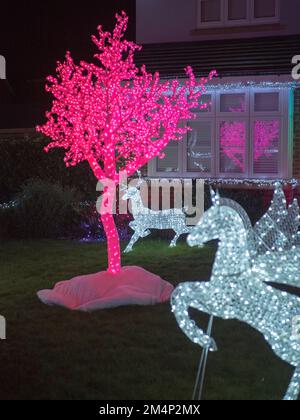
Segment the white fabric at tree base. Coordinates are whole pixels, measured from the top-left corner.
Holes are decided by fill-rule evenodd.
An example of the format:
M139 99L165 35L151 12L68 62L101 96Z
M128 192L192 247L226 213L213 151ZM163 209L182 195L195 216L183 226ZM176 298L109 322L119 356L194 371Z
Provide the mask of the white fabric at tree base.
M170 300L171 295L173 291L173 286L156 275L149 272L140 267L123 267L120 273L114 275L107 272L101 272L93 274L80 276L68 281L64 281L57 283L53 290L42 290L37 293L40 300L47 305L55 305L65 307L69 309L89 312L97 310L129 305L152 305Z

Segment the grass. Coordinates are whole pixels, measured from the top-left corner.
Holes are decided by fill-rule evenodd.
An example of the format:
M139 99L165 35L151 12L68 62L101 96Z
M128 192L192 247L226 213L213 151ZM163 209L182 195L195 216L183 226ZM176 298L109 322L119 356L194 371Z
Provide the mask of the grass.
M0 400L8 400L47 400L158 399L190 399L200 355L200 348L189 341L179 329L168 304L151 307L126 307L89 314L72 312L56 307L48 307L39 302L36 296L38 290L51 287L58 281L82 274L100 271L106 268L106 245L84 244L68 241L43 241L31 242L9 241L0 244L0 314L7 318L7 341L0 341ZM213 334L219 348L218 352L209 356L205 394L205 399L281 399L292 374L292 368L276 357L260 335L249 327L236 321L216 320ZM146 239L138 244L133 253L123 258L123 265L139 265L171 282L175 285L183 281L209 279L214 253L213 245L200 250L189 248L181 242L176 249L170 249L164 241ZM197 319L203 326L207 325L207 316L197 314Z

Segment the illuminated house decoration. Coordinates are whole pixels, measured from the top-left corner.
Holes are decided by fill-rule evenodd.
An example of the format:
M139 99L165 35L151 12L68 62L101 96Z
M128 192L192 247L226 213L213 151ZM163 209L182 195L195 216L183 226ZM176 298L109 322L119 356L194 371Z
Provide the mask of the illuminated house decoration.
M215 72L211 72L208 78L195 79L191 66L186 68L186 80L182 83L176 80L161 82L158 72L153 75L147 72L145 66L137 67L134 62L134 53L140 50L139 46L124 39L124 35L127 28L128 18L124 12L120 15L116 15L117 23L112 34L104 31L99 25L99 37L91 37L100 52L94 56L101 65L92 64L82 61L76 65L68 51L64 62L58 64L56 77L49 76L46 90L54 96L52 110L46 114L48 120L44 126L38 127L38 131L53 139L46 149L61 148L65 149L65 162L67 166L75 166L84 161L88 162L96 178L105 185L105 196L101 205L101 220L107 237L108 257L108 277L105 272L105 280L112 275L122 276L120 244L118 232L115 224L113 212L116 188L121 182L124 176L129 177L154 158L164 159L164 150L170 141L177 144L190 129L186 122L194 117L193 109L197 108L201 110L206 108L206 104L200 104L201 95L205 92L205 85L214 78ZM51 302L48 291L43 301ZM78 303L79 298L76 294L77 306L82 306L83 302Z
M203 219L194 229L188 238L188 245L193 246L202 246L207 242L218 238L219 244L210 281L204 282L183 283L173 292L172 303L173 311L180 327L190 340L204 348L215 352L217 348L214 339L201 330L190 317L188 309L193 308L215 317L220 317L224 319L237 319L248 324L262 333L276 355L296 368L285 396L286 400L297 400L300 390L300 339L292 335L294 322L300 312L300 298L290 294L277 290L265 283L275 280L269 270L274 261L270 261L268 254L258 260L252 259L248 248L247 233L242 219L233 208L220 205L220 198L217 193L213 198L213 205L204 215ZM285 262L286 266L299 268L299 258L288 255Z
M175 247L180 236L187 233L190 233L191 229L186 224L186 215L183 210L175 208L158 211L150 209L144 206L141 194L140 188L144 181L139 173L140 177L139 181L135 187L130 187L126 192L123 197L124 200L130 200L132 207L132 213L134 220L129 225L134 232L132 237L124 252L127 253L131 252L135 243L140 239L150 235L151 233L151 229L166 230L174 230L175 235L170 244L170 247Z

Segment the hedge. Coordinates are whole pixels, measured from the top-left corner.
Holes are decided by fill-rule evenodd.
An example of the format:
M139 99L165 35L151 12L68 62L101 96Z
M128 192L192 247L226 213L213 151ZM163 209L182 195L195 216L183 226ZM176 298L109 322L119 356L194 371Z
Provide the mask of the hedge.
M39 179L54 183L58 183L64 187L70 187L75 188L87 199L96 200L97 194L96 189L97 181L87 163L83 162L76 167L66 168L63 160L64 156L64 151L59 149L51 150L48 154L43 149L47 145L48 141L45 137L38 135L33 136L25 136L21 138L5 138L0 139L0 154L1 158L0 173L0 202L6 202L12 199L16 194L20 192L22 186L28 179Z

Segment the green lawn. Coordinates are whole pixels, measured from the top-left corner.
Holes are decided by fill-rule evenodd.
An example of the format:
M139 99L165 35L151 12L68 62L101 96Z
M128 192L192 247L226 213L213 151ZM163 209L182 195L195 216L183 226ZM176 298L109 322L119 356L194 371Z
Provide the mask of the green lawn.
M89 314L72 312L56 307L48 307L39 302L36 296L38 290L51 287L58 281L71 278L80 274L91 273L105 269L106 261L106 245L84 244L68 241L38 241L34 242L5 242L0 244L0 313L7 318L7 341L0 341L0 399L168 399L190 399L201 349L189 341L179 329L168 304L151 307L126 307ZM260 335L249 327L238 322L217 320L214 327L214 336L219 348L218 352L209 356L205 394L205 399L282 399L293 369L276 357ZM139 265L157 274L176 285L180 282L209 278L215 248L191 249L181 242L176 249L170 249L164 241L146 239L138 244L132 254L124 257L123 265ZM203 326L207 324L207 317L201 315L198 320Z

